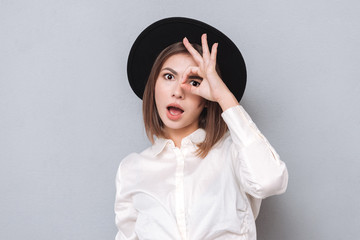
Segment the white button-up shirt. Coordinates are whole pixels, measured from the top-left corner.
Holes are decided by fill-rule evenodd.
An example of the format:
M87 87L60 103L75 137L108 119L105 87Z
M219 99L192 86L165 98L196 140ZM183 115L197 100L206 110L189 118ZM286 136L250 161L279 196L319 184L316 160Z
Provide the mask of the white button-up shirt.
M264 136L260 132L244 109L240 105L226 110L221 114L230 131L215 145L203 160L195 155L197 144L203 141L205 137L204 129L199 129L183 139L180 148L175 147L173 140L158 138L153 145L139 154L134 153L129 155L121 161L116 179L117 192L115 206L117 231L116 240L133 239L150 239L165 240L169 239L190 240L225 239L256 240L255 219L259 211L261 200L271 195L280 194L286 190L288 178L286 166Z

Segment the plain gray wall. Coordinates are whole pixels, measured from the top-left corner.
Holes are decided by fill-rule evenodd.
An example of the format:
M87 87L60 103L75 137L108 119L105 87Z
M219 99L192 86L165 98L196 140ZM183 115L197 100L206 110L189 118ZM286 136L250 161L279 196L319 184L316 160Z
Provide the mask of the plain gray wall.
M114 182L116 170L122 158L133 151L140 151L149 145L143 130L140 101L132 92L127 82L126 67L127 56L133 42L142 29L158 19L173 16L184 16L196 18L219 28L235 42L243 53L248 69L248 84L242 103L259 127L287 164L290 176L288 190L284 195L271 197L264 201L257 223L259 240L350 239L360 239L360 149L359 145L360 125L360 66L360 5L359 1L315 0L281 0L265 1L243 0L221 1L166 1L64 0L60 1L50 0L0 0L0 232L0 240L30 239L39 240L96 240L113 239L116 232L113 209L115 189Z

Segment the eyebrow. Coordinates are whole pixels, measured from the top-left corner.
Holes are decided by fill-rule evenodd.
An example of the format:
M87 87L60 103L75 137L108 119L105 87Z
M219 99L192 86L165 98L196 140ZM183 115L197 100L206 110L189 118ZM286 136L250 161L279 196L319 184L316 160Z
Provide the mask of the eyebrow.
M196 75L192 75L187 78L189 79L197 79L202 81L204 79L201 77Z
M179 74L173 69L168 67L166 67L161 70L162 71L167 70L171 72L176 76ZM203 78L199 76L195 75L191 75L187 78L192 79L204 80L203 79Z
M166 67L165 69L164 67L161 71L167 70L171 72L175 75L179 75L178 74L174 69Z

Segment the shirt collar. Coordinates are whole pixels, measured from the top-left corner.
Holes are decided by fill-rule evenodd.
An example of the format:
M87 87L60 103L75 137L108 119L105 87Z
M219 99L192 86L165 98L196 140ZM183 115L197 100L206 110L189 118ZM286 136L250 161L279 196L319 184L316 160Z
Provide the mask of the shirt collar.
M204 141L205 139L206 133L204 129L200 128L199 128L192 133L186 137L182 139L181 144L182 147L188 145L196 145ZM156 138L154 143L151 148L154 156L155 156L161 153L167 145L170 145L171 147L175 147L174 142L170 139L160 138Z

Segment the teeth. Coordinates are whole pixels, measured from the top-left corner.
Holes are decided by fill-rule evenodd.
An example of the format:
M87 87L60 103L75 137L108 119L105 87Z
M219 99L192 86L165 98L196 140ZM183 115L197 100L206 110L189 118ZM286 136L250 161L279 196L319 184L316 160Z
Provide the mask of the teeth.
M176 116L177 116L183 113L183 110L180 109L175 107L168 107L168 110L171 115Z

